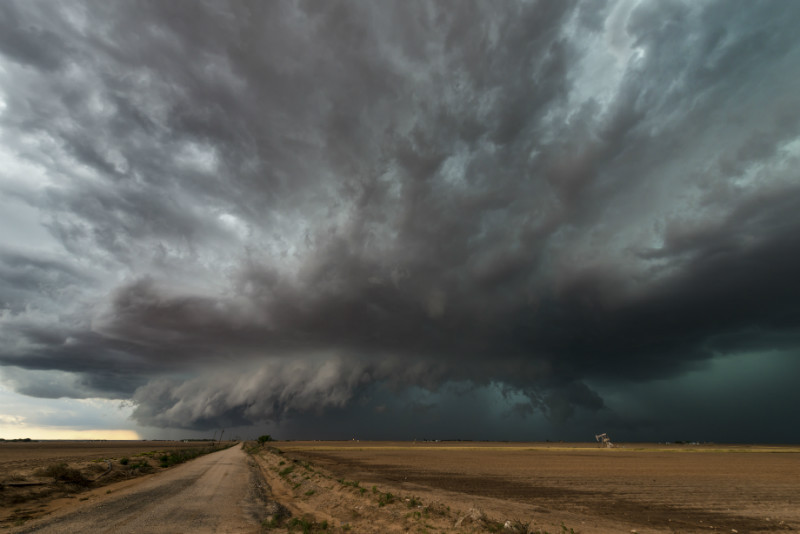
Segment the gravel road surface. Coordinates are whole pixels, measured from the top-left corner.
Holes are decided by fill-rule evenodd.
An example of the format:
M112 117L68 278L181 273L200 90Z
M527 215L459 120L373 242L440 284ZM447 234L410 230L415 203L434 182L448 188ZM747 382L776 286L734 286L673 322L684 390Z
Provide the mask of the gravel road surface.
M161 473L126 489L93 497L87 501L77 503L74 508L29 524L15 531L21 533L144 533L245 533L258 532L267 501L265 494L265 485L253 461L237 446L206 455Z

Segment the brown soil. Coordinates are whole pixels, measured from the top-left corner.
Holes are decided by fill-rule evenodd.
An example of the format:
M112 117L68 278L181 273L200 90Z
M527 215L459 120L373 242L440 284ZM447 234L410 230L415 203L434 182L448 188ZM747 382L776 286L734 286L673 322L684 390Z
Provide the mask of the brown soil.
M51 511L54 505L61 505L64 499L83 500L83 494L93 488L104 487L109 484L138 477L161 470L157 457L158 452L209 446L210 442L146 441L103 441L0 442L0 528L21 524Z
M99 459L129 457L143 452L169 450L208 446L212 442L153 441L99 440L97 441L48 441L16 442L0 442L0 472L5 473L18 469L38 468L49 464L62 462L69 463L95 460Z
M264 485L254 461L237 446L208 454L153 475L119 484L114 484L82 494L80 501L53 511L43 518L31 521L10 531L17 533L65 534L82 533L134 534L193 533L200 534L226 532L230 533L257 534L269 503L264 497Z
M18 531L201 532L413 532L594 533L729 532L733 533L800 531L800 447L638 446L606 450L586 445L439 443L278 442L280 449L248 443L249 461L237 446L236 452L209 455L166 471L86 491L65 499L30 501L6 518L24 524ZM40 467L67 457L62 449L55 457L42 454L32 462ZM141 444L140 452L165 448L160 441L157 448ZM44 517L29 522L20 512ZM68 453L86 460L85 450ZM243 468L248 461L257 470ZM205 506L218 499L221 505ZM104 451L99 457L113 456Z
M361 487L377 486L398 495L417 495L425 502L438 503L457 517L477 508L487 517L504 524L508 520L550 532L562 531L562 524L579 532L759 532L798 531L800 527L800 449L786 447L642 446L608 449L575 445L439 443L365 443L297 442L279 444L286 457L306 461L331 473L332 477L359 481Z
M412 493L398 493L388 486L370 486L352 479L335 477L329 471L283 453L276 448L251 450L269 487L268 498L280 505L261 525L267 532L384 533L417 532L483 532L492 525L496 531L502 530L502 524L491 522L477 511L473 516L463 517L443 504L429 500L425 502Z

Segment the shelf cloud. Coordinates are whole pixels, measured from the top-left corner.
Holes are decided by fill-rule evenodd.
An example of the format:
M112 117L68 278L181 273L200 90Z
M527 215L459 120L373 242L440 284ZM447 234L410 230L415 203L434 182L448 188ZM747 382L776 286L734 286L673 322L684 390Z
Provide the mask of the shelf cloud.
M137 425L187 429L273 424L335 431L324 420L378 417L398 424L375 437L413 432L415 421L398 415L432 394L427 412L443 415L463 391L497 392L476 420L486 422L485 436L495 437L490 403L505 403L508 416L568 429L571 421L591 422L642 439L658 439L658 422L669 410L641 389L713 371L746 354L768 370L794 368L800 346L800 164L799 4L772 2L619 2L74 2L56 5L15 1L0 4L0 369L3 383L29 396L125 399ZM753 423L789 416L771 406L747 415ZM456 417L446 432L482 437L481 427L465 429ZM743 439L730 425L708 439ZM797 429L783 429L773 439L797 440ZM716 391L720 411L736 392ZM699 421L687 415L687 432ZM650 406L641 414L625 407Z

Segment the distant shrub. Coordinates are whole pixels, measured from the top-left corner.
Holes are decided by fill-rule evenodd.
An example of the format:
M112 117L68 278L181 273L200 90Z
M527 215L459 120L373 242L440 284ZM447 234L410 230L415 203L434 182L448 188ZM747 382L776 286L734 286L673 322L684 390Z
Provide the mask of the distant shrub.
M214 447L207 447L205 448L200 448L182 449L163 453L158 457L159 465L162 467L168 467L185 462L203 455L220 450L220 448ZM225 446L221 448L229 448Z
M91 480L87 479L79 470L70 467L65 463L58 464L53 464L43 469L38 470L36 474L40 476L48 476L65 483L81 486L87 486L91 484Z
M145 460L141 460L141 461L133 463L128 464L127 467L130 473L132 471L137 471L140 473L151 473L154 469L150 464L150 463Z
M119 462L121 465L128 465L129 463L129 459L126 457L124 457L120 459Z
M266 434L268 435L263 435L258 437L257 440L259 444L262 444L273 441L273 439L270 435Z

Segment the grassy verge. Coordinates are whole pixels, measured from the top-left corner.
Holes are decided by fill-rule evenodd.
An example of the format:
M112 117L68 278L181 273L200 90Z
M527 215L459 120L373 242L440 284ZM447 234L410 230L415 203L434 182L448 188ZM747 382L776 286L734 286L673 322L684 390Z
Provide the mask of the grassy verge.
M171 451L164 453L158 456L159 464L160 467L165 468L180 464L206 454L208 454L223 449L219 447L206 447L204 448L194 448Z
M293 458L291 452L286 453L274 447L245 445L245 451L262 458L265 475L290 492L280 507L281 513L273 513L262 524L262 531L317 533L327 532L336 533L367 531L374 532L381 525L390 525L409 533L458 532L496 532L506 534L576 534L575 530L562 525L561 530L549 532L530 522L519 520L501 521L488 517L480 510L471 510L465 515L440 502L427 502L419 496L403 494L395 488L373 486L354 479L337 477L303 459ZM292 507L298 515L294 518L287 508L295 499L304 506ZM316 516L329 517L325 521Z

